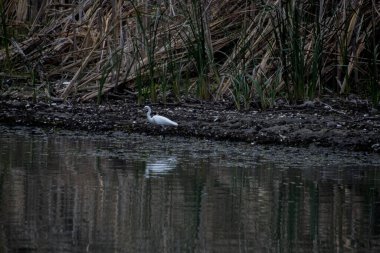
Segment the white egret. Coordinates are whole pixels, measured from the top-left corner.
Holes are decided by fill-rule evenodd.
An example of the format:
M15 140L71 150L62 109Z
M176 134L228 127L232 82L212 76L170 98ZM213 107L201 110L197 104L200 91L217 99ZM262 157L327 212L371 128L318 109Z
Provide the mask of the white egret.
M156 125L165 126L177 126L179 125L175 122L163 116L157 115L151 116L151 108L148 106L146 106L143 108L148 110L147 114L147 118L148 122Z

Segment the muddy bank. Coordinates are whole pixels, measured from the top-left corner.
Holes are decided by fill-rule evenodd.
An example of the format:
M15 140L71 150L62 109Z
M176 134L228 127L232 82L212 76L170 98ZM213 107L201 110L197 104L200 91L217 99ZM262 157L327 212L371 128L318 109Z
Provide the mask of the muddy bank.
M44 102L33 103L29 101L9 100L0 99L0 123L15 124L97 132L112 131L121 131L129 133L145 133L151 135L168 135L187 136L219 140L242 141L254 144L278 144L290 146L307 146L311 145L337 148L341 149L380 152L380 115L379 111L370 107L367 102L359 99L335 99L328 98L295 106L279 103L276 108L263 111L255 108L245 111L236 111L231 104L215 103L184 103L173 105L152 105L153 114L157 113L171 118L179 124L178 128L171 127L164 129L147 123L143 107L132 102L120 101L113 101L99 106L95 104L75 104L68 102L61 103L57 102L48 103Z

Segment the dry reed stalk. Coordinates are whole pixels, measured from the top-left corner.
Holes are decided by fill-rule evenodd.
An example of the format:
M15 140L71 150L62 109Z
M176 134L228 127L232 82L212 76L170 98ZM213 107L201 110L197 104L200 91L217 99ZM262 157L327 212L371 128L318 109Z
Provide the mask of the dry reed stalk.
M199 74L194 62L189 57L190 44L198 42L189 24L199 21L191 10L191 3L186 7L180 0L160 1L137 1L133 0L104 2L92 0L85 0L78 4L62 4L57 1L45 1L36 17L29 17L25 14L29 8L24 1L8 0L6 6L6 11L12 26L22 21L27 25L29 18L33 21L30 26L30 36L20 37L17 43L21 49L11 47L11 58L15 72L22 72L26 65L20 57L20 49L25 53L25 58L30 62L40 62L43 66L44 76L54 83L66 76L71 83L63 88L57 88L54 92L64 98L77 94L84 100L96 97L97 91L94 87L99 85L106 67L110 65L102 94L110 91L120 85L135 89L138 78L160 80L162 71L170 66L181 66L176 70L179 76L195 76ZM286 15L286 7L282 1L232 1L228 0L216 1L198 0L202 7L202 21L200 25L204 32L202 40L206 49L208 72L203 74L210 80L216 81L215 97L221 97L229 94L232 86L231 74L235 70L250 76L254 82L266 82L266 89L270 89L270 82L274 82L278 67L283 71L276 90L281 90L289 73L289 44L280 45L276 43L276 34ZM316 29L315 23L309 21L318 13L317 20L320 24L323 43L320 77L323 83L331 83L338 79L340 83L339 91L343 92L352 80L352 73L358 73L365 79L363 63L359 60L366 48L365 39L376 31L366 16L373 8L378 13L380 3L376 1L368 2L360 0L349 5L345 0L334 6L328 1L320 1L316 7L307 1L291 1L290 10L298 10L308 18L299 20L303 43L303 60L306 71L305 81L310 80L313 55L316 45L313 41L313 33ZM336 51L337 37L345 43L347 53L341 48ZM288 54L282 65L278 65L282 53ZM380 14L374 17L376 24L380 24ZM6 55L0 51L0 62L4 61ZM195 89L196 78L189 81ZM252 97L256 87L250 86ZM344 71L345 60L347 65Z

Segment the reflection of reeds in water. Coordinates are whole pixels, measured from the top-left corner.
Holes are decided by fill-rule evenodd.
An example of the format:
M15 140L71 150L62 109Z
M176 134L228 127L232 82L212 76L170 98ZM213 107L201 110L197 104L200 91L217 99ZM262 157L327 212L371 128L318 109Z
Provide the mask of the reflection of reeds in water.
M32 5L26 6L24 1L2 1L1 35L3 39L0 62L14 78L27 71L26 65L40 66L36 77L42 84L42 90L60 97L79 96L83 101L97 97L100 104L102 95L114 89L121 90L126 88L137 92L139 102L146 99L166 101L168 95L176 97L189 93L203 99L231 97L239 109L241 105L247 108L253 99L257 99L263 107L272 106L275 98L284 95L294 101L314 98L326 89L345 94L353 90L372 95L373 103L379 100L379 50L376 41L380 19L380 5L378 1L339 1L333 4L323 0L311 2L307 1L214 1L196 0L186 1L119 1L115 0L104 2L89 0L74 4L63 4L57 1L43 1L44 6L39 6L40 1L32 1ZM8 49L9 38L14 37L27 60L20 58L20 51L14 45ZM65 79L65 85L48 86L49 82L57 83L58 79Z
M0 193L3 199L0 206L3 247L15 251L26 250L43 251L49 244L49 251L58 251L65 247L69 252L98 251L124 251L180 252L191 251L214 252L259 252L266 251L275 252L283 248L285 252L302 251L333 251L339 248L348 251L357 250L362 252L379 251L380 242L377 230L379 223L378 217L380 182L378 162L373 165L358 158L357 154L348 157L344 154L319 155L309 151L288 152L272 149L266 153L242 146L224 147L222 143L210 147L210 143L193 142L186 140L170 153L162 153L160 146L144 138L125 146L126 140L118 140L105 136L99 139L84 135L66 136L52 136L12 133L0 128L0 175L6 171ZM170 173L168 168L179 168L176 173L156 179L146 180L146 169L161 173ZM145 154L150 155L142 160ZM125 156L119 157L125 151Z

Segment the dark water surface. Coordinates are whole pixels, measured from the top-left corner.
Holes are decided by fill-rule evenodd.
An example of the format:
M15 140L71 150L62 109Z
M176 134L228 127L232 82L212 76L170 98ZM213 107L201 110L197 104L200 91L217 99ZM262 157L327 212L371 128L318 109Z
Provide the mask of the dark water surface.
M330 149L306 149L275 147L266 148L239 143L231 143L179 138L164 138L118 133L97 135L80 132L49 132L39 129L0 126L0 252L380 252L380 157L375 154L334 152Z

